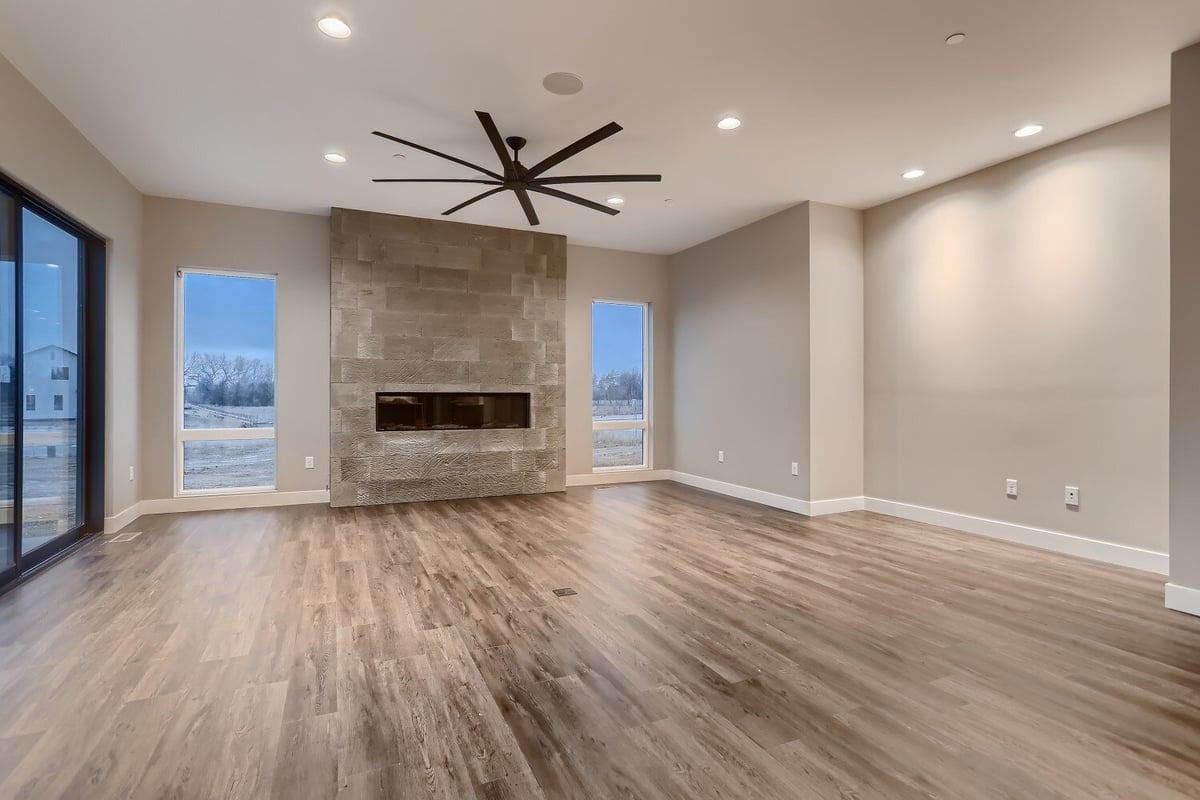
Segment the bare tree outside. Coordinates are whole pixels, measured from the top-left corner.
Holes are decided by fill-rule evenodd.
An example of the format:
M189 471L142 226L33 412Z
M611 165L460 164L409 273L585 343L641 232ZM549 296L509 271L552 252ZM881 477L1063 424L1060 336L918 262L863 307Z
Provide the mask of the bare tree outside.
M640 369L613 370L602 376L593 374L593 419L640 419L643 413L644 400L643 377Z
M272 367L263 360L241 356L231 357L224 353L194 353L188 356L184 369L186 401L220 407L252 407L261 408L274 406L274 373Z

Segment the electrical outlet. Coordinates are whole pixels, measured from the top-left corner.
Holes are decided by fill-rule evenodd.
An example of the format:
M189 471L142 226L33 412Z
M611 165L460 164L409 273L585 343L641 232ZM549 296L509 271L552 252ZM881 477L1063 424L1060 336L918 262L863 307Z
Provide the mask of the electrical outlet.
M718 462L723 463L725 460L725 451L719 449L718 454Z
M1011 498L1016 498L1018 495L1018 481L1015 479L1006 479L1006 495Z
M130 465L129 468L129 481L135 481L135 470L134 466Z
M791 476L799 476L799 462L791 462Z
M315 467L314 456L305 456L305 469L312 469Z
M1078 508L1080 491L1078 487L1067 486L1065 489L1065 505Z

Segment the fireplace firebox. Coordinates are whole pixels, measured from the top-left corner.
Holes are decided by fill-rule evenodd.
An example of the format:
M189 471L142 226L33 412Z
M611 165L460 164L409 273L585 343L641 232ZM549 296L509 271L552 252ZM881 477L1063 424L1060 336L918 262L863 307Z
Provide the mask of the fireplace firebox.
M518 392L442 392L376 393L376 431L429 431L531 428L530 394Z

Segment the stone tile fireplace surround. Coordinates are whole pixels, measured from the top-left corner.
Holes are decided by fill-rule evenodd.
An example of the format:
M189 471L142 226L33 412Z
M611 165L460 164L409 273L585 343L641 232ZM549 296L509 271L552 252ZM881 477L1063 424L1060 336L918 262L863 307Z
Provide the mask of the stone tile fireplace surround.
M564 336L566 239L562 236L334 208L331 215L331 505L347 506L560 491L565 490L565 353ZM442 392L530 392L532 417L529 429L406 431L376 431L376 392Z

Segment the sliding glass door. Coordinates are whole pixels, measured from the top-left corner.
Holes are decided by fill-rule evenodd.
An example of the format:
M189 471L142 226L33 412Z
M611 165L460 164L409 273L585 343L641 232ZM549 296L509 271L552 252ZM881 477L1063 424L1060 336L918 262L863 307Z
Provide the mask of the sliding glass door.
M0 588L59 553L86 534L101 529L103 522L103 449L104 243L23 189L0 178Z
M16 224L17 201L11 194L0 188L0 585L15 575L16 555L15 505L16 491L16 419L16 291L17 253Z

